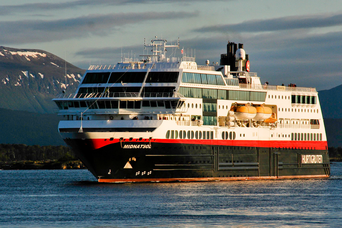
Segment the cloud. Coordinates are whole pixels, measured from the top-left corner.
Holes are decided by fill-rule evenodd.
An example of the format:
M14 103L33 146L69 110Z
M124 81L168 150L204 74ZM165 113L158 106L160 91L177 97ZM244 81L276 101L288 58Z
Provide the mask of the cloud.
M37 11L39 12L44 11L48 11L52 10L52 11L69 9L83 7L109 6L113 6L117 7L132 4L154 4L179 3L183 4L185 0L162 0L164 1L156 0L78 0L74 1L70 1L57 3L33 3L17 5L5 5L0 7L0 16L17 14L18 13L29 12L29 13ZM207 2L207 0L188 0L187 3L192 2L201 2L199 1ZM215 0L218 1L225 1L223 0Z
M188 18L197 16L198 12L146 12L142 13L124 13L100 15L91 15L74 18L55 20L29 20L0 22L0 31L6 31L0 35L0 43L12 44L44 42L67 39L86 36L89 33L93 35L101 34L103 36L124 25L140 23L144 21L153 20L171 20Z
M298 16L285 17L269 19L265 20L252 20L239 23L235 24L230 24L211 26L204 27L196 29L194 31L202 33L216 32L223 33L231 32L240 33L244 32L248 33L263 32L267 32L288 30L299 29L304 29L321 28L335 26L342 26L342 14L338 14L328 15L324 14L322 15Z
M208 59L212 62L219 62L220 58L220 54L226 53L226 45L228 40L243 44L251 62L251 71L257 72L263 82L267 81L271 84L286 84L294 83L298 86L315 87L319 90L329 88L342 83L342 64L341 60L342 46L340 39L342 32L334 32L318 34L313 34L308 31L299 32L294 30L289 32L263 33L255 35L245 34L238 37L223 35L221 34L204 37L200 37L184 40L180 39L180 45L186 51L191 49L195 50L197 63L203 66L206 59ZM121 48L102 48L100 49L92 49L86 50L76 53L77 57L85 59L99 60L103 63L108 64L113 64L120 60L121 52ZM138 54L142 54L142 45L122 47L123 53L134 53L138 58ZM112 60L112 62L104 62L108 59Z

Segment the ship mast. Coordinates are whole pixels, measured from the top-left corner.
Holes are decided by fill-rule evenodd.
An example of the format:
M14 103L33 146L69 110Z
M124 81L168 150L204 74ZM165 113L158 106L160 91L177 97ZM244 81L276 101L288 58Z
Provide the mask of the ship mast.
M179 39L177 40L177 44L173 45L167 45L167 40L163 39L159 39L156 35L155 38L151 40L151 42L150 44L146 44L146 40L144 38L144 45L145 49L147 48L151 48L151 50L152 54L140 55L141 56L146 57L148 61L157 62L165 61L166 57L167 48L179 48Z

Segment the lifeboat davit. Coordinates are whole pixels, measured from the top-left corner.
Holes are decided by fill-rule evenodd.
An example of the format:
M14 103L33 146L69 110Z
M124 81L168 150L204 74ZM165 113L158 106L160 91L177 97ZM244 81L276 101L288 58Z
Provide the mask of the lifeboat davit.
M256 107L256 114L254 118L253 119L257 121L262 121L267 119L271 117L272 115L272 109L268 107L266 107L262 105Z
M236 106L232 107L233 110L237 120L241 120L252 119L255 117L257 112L255 107L251 106L248 104L237 104Z

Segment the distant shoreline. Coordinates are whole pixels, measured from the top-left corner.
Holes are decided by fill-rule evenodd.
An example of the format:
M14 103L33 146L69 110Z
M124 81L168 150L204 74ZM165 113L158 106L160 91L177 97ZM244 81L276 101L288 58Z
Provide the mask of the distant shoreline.
M85 167L82 163L82 162L78 160L66 161L53 160L49 160L47 161L24 161L4 162L0 162L0 169L5 170L26 170L51 169L85 169Z

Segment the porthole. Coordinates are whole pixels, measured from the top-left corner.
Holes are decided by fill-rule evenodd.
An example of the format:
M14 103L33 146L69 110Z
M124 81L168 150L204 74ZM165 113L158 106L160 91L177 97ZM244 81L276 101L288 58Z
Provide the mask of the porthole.
M203 132L199 131L199 139L203 138L202 137L202 133Z
M190 139L191 139L190 135L190 131L188 131L187 134L187 138Z
M184 129L183 134L183 138L186 139L186 131Z
M222 135L222 139L225 139L225 132L223 130Z
M183 135L182 133L184 132L180 131L179 134L180 139L182 139Z
M199 107L198 106L197 102L195 105L195 108Z
M194 137L194 131L191 131L191 139L195 138Z
M188 103L188 108L190 108L190 103Z
M166 138L169 139L170 135L170 131L169 129L166 133Z
M198 131L196 131L195 134L195 138L198 139Z

